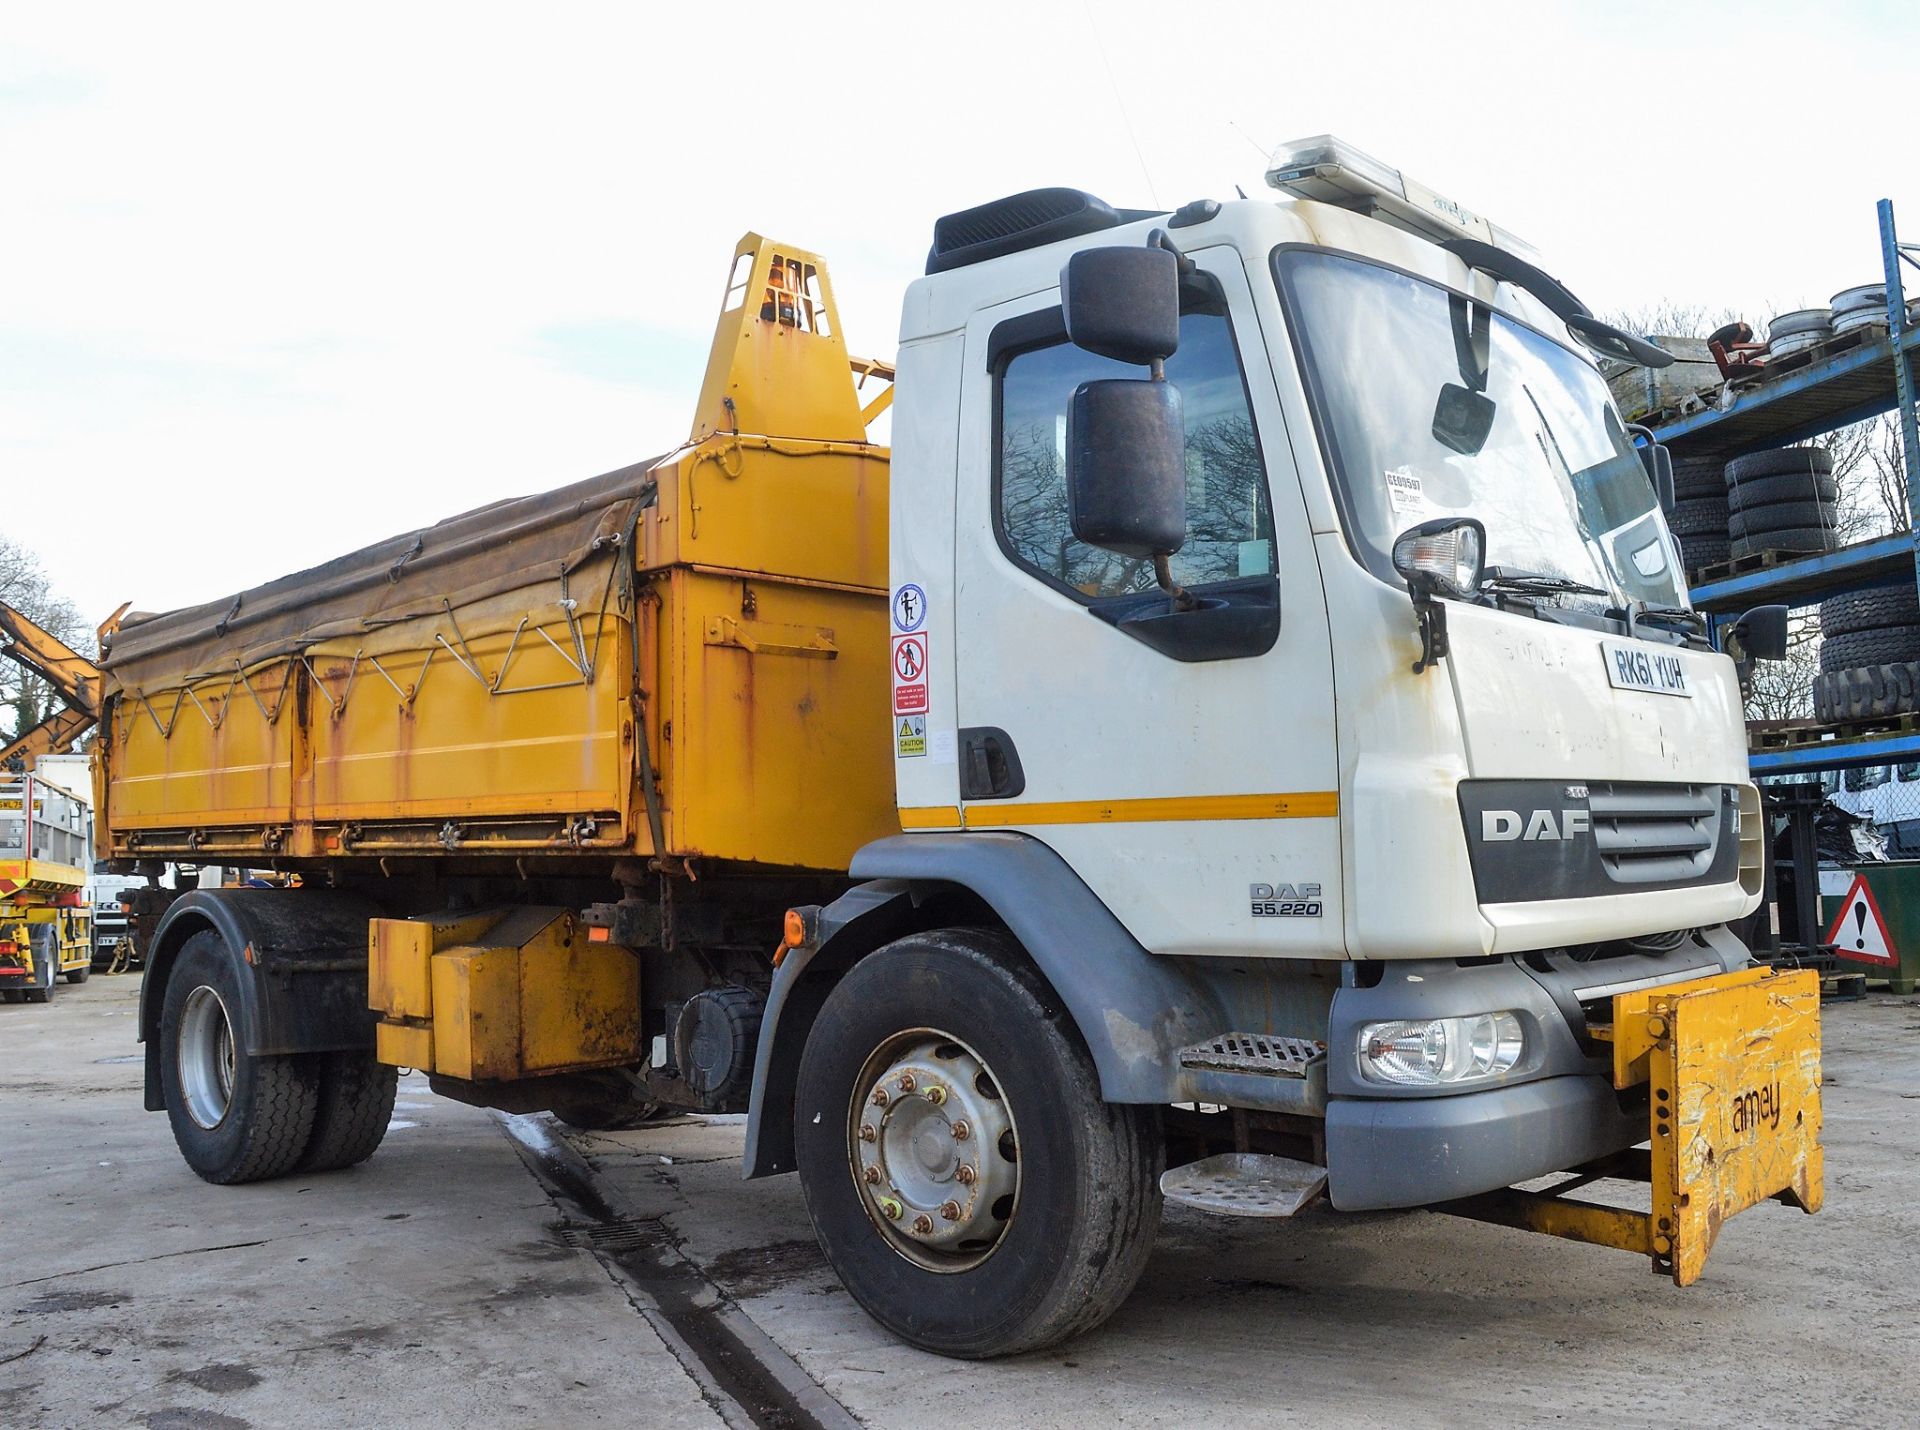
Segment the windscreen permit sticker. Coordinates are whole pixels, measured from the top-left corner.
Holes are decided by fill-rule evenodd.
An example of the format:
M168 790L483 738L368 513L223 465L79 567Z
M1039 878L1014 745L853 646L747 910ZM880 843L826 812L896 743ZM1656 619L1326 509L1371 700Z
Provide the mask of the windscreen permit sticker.
M1422 480L1405 465L1384 471L1384 479L1393 511L1397 514L1423 516L1429 508Z

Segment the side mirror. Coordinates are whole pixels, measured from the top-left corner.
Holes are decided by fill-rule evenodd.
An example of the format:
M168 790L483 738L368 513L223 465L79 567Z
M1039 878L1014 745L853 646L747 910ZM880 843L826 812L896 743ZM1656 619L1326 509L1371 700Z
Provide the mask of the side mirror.
M1061 274L1062 309L1069 338L1080 349L1133 366L1157 363L1176 352L1179 338L1179 259L1175 253L1160 247L1105 247L1081 250L1071 256Z
M1075 539L1128 557L1164 559L1180 550L1186 539L1186 484L1183 406L1178 388L1165 380L1103 379L1080 384L1068 405L1066 487L1069 522Z
M1675 479L1671 454L1663 444L1651 443L1639 449L1639 455L1662 510L1668 512L1673 509L1676 498Z
M1782 604L1769 604L1750 609L1729 627L1725 645L1738 663L1744 664L1756 660L1780 660L1786 657L1788 645L1789 608Z

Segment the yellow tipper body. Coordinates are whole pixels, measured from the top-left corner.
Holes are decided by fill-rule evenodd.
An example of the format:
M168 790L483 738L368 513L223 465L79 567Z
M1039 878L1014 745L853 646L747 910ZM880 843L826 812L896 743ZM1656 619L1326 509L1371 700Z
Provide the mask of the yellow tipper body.
M891 375L847 354L824 265L815 256L750 235L740 243L689 441L666 456L542 495L496 504L206 606L124 622L107 654L99 845L110 856L272 863L409 856L663 855L785 868L841 870L861 843L896 829L887 729L886 618L887 450L869 443L858 383Z

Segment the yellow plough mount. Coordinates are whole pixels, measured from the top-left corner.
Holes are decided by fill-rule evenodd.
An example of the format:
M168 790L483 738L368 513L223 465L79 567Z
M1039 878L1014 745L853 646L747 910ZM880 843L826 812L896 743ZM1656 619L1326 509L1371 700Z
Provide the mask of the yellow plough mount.
M1656 1271L1684 1287L1699 1279L1718 1233L1729 1218L1763 1201L1776 1200L1813 1213L1823 1204L1818 973L1757 968L1614 995L1611 1023L1588 1026L1594 1040L1612 1044L1614 1085L1622 1090L1648 1084L1650 1144L1566 1173L1566 1180L1543 1190L1509 1189L1449 1204L1445 1209L1460 1215L1645 1254ZM1598 1180L1644 1181L1651 1189L1651 1210L1642 1212L1575 1200L1570 1194Z

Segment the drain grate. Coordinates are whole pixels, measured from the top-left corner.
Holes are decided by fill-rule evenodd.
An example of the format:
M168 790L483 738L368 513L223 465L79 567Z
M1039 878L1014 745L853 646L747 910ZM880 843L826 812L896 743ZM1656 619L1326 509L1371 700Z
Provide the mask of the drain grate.
M562 1224L555 1228L558 1238L567 1246L605 1252L622 1252L655 1245L662 1240L661 1230L655 1222L642 1220L618 1220L588 1225Z
M1179 1050L1178 1061L1182 1067L1244 1072L1273 1076L1306 1077L1310 1066L1325 1059L1326 1053L1322 1045L1306 1039L1282 1036L1229 1033Z

